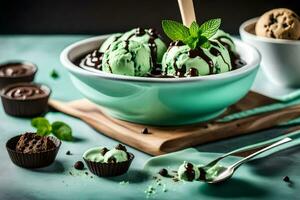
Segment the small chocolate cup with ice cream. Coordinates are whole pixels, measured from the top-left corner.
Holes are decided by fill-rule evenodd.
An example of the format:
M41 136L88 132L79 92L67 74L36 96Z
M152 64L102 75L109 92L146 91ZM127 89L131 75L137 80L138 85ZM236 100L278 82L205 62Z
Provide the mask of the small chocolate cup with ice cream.
M84 153L83 158L88 167L88 168L91 172L97 176L102 177L109 177L121 175L127 172L135 156L131 153L127 152L126 147L120 144L114 148L110 150L104 147L98 147L92 148L88 150Z

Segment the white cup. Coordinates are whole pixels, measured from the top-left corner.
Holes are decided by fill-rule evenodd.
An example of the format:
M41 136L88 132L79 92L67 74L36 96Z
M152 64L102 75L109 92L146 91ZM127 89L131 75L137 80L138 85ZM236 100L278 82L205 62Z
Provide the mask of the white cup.
M259 18L256 18L245 21L240 27L239 30L242 40L247 43L252 45L257 48L260 52L262 56L262 60L261 65L263 71L269 80L275 84L286 87L300 87L300 40L290 40L276 39L258 36L255 35L255 25L258 19Z

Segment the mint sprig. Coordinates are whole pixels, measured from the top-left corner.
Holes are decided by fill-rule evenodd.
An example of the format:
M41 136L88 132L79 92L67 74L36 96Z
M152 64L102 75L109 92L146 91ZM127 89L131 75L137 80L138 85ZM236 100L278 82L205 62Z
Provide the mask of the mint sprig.
M182 41L190 35L189 30L189 29L182 24L178 22L170 20L163 20L162 22L162 26L164 31L169 38L175 41L178 40Z
M171 40L176 41L181 41L185 44L189 46L190 48L195 49L201 47L205 48L209 48L210 44L209 39L217 32L219 28L221 23L221 19L217 18L218 19L211 19L205 22L199 26L195 21L191 24L189 28L178 22L170 20L163 20L162 23L162 27L165 33Z
M72 130L70 126L65 123L60 121L55 121L57 122L52 123L52 131L54 135L58 138L62 140L68 141L72 141L73 140L72 135Z
M32 118L31 125L37 129L36 131L38 135L42 136L46 136L50 134L52 130L51 124L50 124L48 120L42 117L38 117L33 119Z
M41 136L46 136L52 133L55 136L60 140L71 141L73 140L72 134L72 130L70 126L65 123L60 121L56 121L51 124L50 123L46 118L42 117L38 117L33 119L32 118L31 125L37 129L35 133Z

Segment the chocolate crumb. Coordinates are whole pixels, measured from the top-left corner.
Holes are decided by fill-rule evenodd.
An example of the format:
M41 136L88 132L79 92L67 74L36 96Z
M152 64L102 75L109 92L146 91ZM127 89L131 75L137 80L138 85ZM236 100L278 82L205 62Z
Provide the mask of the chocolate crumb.
M88 175L88 172L85 172L86 175Z
M71 171L68 172L70 173L68 174L73 175Z
M127 152L127 150L125 146L121 144L118 144L115 148L115 149L122 150L126 152Z
M290 178L288 176L284 176L283 179L284 182L290 182Z
M78 161L74 164L74 168L78 170L83 170L84 169L84 165L82 161Z
M144 128L141 132L143 134L149 134L148 128Z
M180 180L178 178L174 178L172 179L174 182L178 182Z
M103 147L100 151L100 154L103 156L109 151L105 146L104 149Z
M93 178L93 176L90 176L90 178Z
M164 168L162 168L159 172L160 175L164 177L168 177L169 173L168 175L168 170Z
M68 150L66 153L66 155L72 155L72 153Z

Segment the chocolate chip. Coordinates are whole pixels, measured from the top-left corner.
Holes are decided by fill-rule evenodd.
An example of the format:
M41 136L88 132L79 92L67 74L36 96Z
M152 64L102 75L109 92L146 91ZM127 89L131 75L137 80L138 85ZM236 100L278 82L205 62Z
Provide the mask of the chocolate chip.
M85 172L86 175L88 175L88 172Z
M160 175L164 177L168 177L169 173L168 175L168 170L164 168L162 168L159 172Z
M145 30L144 29L139 27L139 28L136 29L135 35L137 36L141 36L145 34Z
M116 163L116 158L112 157L111 156L108 160L108 163Z
M121 144L118 144L115 148L115 149L122 150L126 152L127 152L127 150L125 146Z
M206 171L201 167L198 168L200 172L200 176L199 179L205 181L206 179Z
M72 155L70 151L68 150L66 153L66 155Z
M186 164L186 169L192 169L193 168L193 164L189 163Z
M149 134L148 128L144 128L141 132L143 134Z
M288 176L284 176L283 179L284 182L290 182L290 178Z
M104 149L103 147L100 151L100 154L103 156L109 151L105 146Z
M74 168L78 170L83 170L84 169L84 165L82 161L78 161L74 164Z
M151 28L148 30L149 35L155 39L156 38L161 37L157 31L155 30L157 29Z

